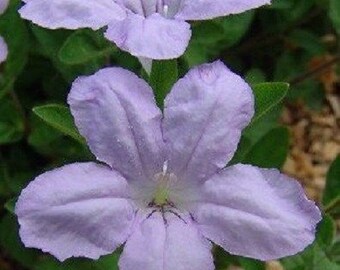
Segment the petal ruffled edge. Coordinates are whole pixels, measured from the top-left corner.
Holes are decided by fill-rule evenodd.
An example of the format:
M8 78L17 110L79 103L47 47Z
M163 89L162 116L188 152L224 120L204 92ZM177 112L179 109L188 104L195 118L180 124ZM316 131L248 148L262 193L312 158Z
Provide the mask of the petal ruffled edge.
M29 184L21 193L16 204L15 210L20 226L19 234L26 247L38 248L50 253L61 261L71 257L84 257L97 259L102 255L111 253L128 238L135 218L135 207L128 197L128 190L126 181L116 172L106 166L89 162L87 163L76 163L64 166L42 174Z
M249 165L236 164L223 170L204 183L202 191L202 200L192 204L192 214L202 234L209 239L219 245L232 254L263 260L271 260L296 254L301 251L314 241L315 237L316 226L321 219L320 211L313 201L308 200L300 184L295 180L282 174L277 169L262 169Z

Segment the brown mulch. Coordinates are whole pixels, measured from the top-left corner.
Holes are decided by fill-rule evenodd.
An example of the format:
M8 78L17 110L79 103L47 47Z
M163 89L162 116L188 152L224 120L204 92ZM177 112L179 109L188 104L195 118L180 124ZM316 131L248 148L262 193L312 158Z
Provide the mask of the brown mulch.
M283 169L284 172L300 180L305 189L308 197L318 202L322 199L322 193L325 186L327 172L332 162L340 152L340 134L339 130L340 122L340 79L337 73L337 66L335 62L334 64L329 66L315 77L322 83L326 96L323 108L319 111L311 110L301 103L287 105L284 110L282 117L282 123L290 128L291 136L291 145L289 155ZM315 57L309 62L309 70L314 70L335 58L333 56L325 55Z
M340 115L339 97L332 93L327 95L327 101L321 111L313 111L300 104L290 105L285 108L282 118L282 122L289 128L291 135L291 146L289 155L283 169L284 172L300 180L305 189L308 197L320 203L322 192L325 186L326 175L330 165L340 151L340 135L339 131Z

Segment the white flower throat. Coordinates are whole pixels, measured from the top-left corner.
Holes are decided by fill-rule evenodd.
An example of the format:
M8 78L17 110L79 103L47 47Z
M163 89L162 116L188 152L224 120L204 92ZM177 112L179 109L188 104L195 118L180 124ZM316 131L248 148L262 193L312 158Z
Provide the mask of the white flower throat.
M167 161L163 163L163 168L162 172L155 174L153 180L155 181L156 185L154 190L153 197L152 201L148 205L148 207L151 208L151 212L148 214L147 218L151 217L154 213L160 213L162 216L165 225L168 223L167 219L167 215L173 215L178 218L186 224L188 224L184 217L182 211L177 207L175 198L174 189L177 182L177 178L175 174L168 171L168 163Z

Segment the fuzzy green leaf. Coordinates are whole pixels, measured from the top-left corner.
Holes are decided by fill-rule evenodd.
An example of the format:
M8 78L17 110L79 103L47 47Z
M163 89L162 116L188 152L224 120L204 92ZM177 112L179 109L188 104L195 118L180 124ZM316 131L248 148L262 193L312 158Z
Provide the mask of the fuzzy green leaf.
M50 104L48 105L40 106L33 108L33 112L48 124L63 133L71 137L79 142L84 144L85 142L83 138L79 133L74 123L73 118L68 108L62 105L54 104Z

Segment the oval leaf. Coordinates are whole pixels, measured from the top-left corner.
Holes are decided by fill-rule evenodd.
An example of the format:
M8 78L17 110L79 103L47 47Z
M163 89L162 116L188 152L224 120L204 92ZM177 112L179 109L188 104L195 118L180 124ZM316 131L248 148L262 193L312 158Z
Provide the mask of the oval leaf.
M255 98L255 114L252 120L251 124L257 121L268 112L281 102L286 95L288 91L289 85L288 83L278 82L272 83L263 83L257 84L253 86L253 91Z
M340 203L340 155L338 155L338 156L332 164L328 172L327 176L326 185L323 196L322 202L326 209L333 208L336 204Z
M33 108L33 112L48 124L53 127L65 134L73 138L79 142L85 145L85 140L79 133L74 123L73 118L68 108L62 105L54 104L50 104L48 105L40 106Z
M78 31L68 37L58 53L59 60L65 64L71 65L82 64L94 60L102 58L109 55L116 50L112 43L106 43L102 46L97 43L94 37L95 33L90 34L85 31Z
M163 108L164 100L167 95L178 78L178 73L177 60L176 59L172 60L158 61L153 61L152 68L149 80L150 85L153 89L155 97L157 104L160 108Z
M281 168L285 161L288 153L289 143L289 133L287 129L283 127L279 127L271 130L258 141L250 150L242 161L242 163L246 163L255 165L260 167L269 168L275 167L276 168Z

